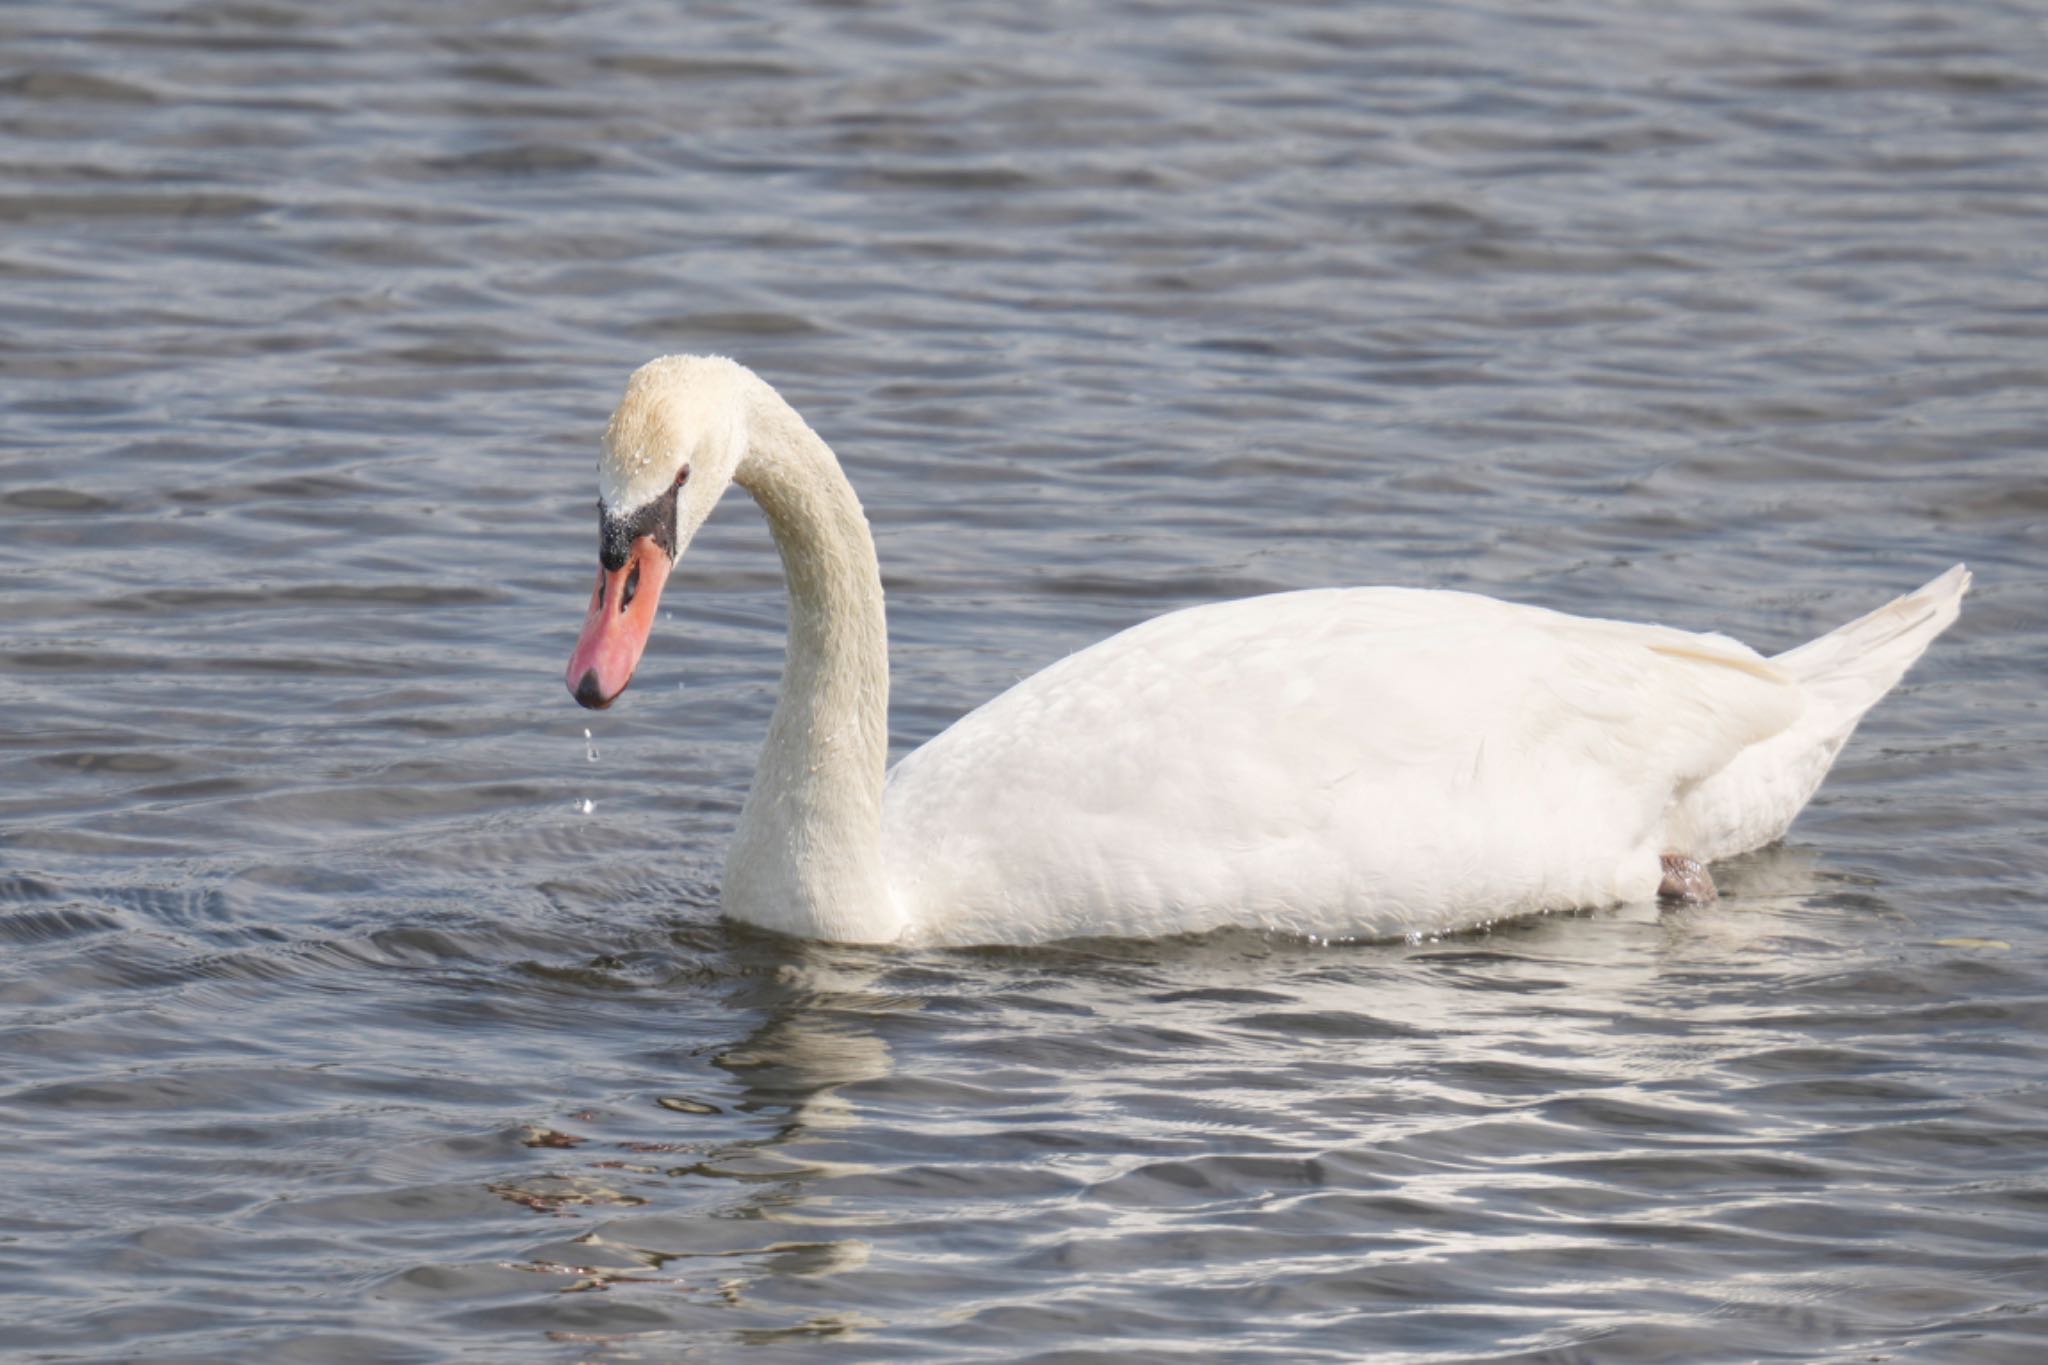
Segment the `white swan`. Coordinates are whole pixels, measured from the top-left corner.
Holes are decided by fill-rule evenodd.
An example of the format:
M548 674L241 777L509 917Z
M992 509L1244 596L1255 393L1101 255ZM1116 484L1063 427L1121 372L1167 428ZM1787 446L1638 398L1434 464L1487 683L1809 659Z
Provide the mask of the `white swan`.
M1087 935L1153 936L1248 924L1323 936L1384 937L1461 929L1512 915L1712 891L1699 865L1776 840L1811 796L1857 721L1956 616L1970 576L1962 566L1838 631L1769 660L1728 637L1576 617L1457 592L1367 588L1302 591L1195 607L1151 620L1058 662L976 710L886 772L888 673L882 587L868 524L833 453L771 386L729 359L669 356L637 370L605 432L600 471L601 574L566 680L584 706L608 706L631 680L671 566L733 480L748 489L766 514L787 573L790 626L782 689L725 869L721 907L730 917L794 935L855 942L1020 943Z

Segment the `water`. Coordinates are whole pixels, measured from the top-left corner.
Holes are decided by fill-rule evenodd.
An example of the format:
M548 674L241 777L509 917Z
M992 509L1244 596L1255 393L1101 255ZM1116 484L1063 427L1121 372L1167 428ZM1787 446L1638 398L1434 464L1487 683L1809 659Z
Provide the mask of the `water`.
M1236 1360L2033 1362L2048 1353L2048 980L2040 680L2048 666L2048 26L2023 3L1088 6L109 3L0 10L0 1161L0 1355L26 1361ZM1334 582L1430 583L1794 644L1966 558L1979 575L1962 620L1862 730L1789 843L1722 869L1718 906L1588 913L1415 945L1320 945L1245 935L1006 952L887 952L788 945L716 922L716 871L773 698L783 605L767 534L738 495L679 569L639 684L603 717L577 711L559 681L594 572L593 459L600 424L633 364L678 349L736 353L774 381L839 449L870 508L887 574L901 746L1067 650L1164 609L1219 596Z

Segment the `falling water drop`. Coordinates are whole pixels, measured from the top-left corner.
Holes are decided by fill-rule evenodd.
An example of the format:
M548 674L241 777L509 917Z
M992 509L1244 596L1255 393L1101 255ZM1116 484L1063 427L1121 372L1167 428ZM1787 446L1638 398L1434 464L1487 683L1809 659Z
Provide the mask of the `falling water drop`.
M585 727L584 734L586 742L586 761L595 763L598 758L598 751L589 729Z

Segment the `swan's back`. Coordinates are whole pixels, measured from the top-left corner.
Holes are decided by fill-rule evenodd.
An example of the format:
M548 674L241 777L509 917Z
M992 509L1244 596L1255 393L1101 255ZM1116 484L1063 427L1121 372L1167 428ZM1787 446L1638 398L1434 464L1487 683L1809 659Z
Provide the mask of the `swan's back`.
M916 937L943 942L1020 942L1079 935L1157 935L1245 923L1326 936L1385 936L1445 930L1537 911L1653 895L1666 817L1678 794L1751 745L1792 725L1805 706L1798 687L1754 652L1728 638L1579 618L1460 593L1370 587L1293 593L1197 607L1155 619L1069 657L999 696L899 763L884 794L885 862Z

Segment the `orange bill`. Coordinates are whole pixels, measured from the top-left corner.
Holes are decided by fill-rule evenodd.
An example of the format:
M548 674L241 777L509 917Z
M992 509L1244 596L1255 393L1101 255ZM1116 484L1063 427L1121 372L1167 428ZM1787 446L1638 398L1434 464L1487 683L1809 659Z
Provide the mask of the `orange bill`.
M566 675L566 685L581 705L593 709L607 708L629 684L651 634L661 591L673 564L669 554L651 535L634 538L624 563L616 569L602 568L583 628L572 653Z

